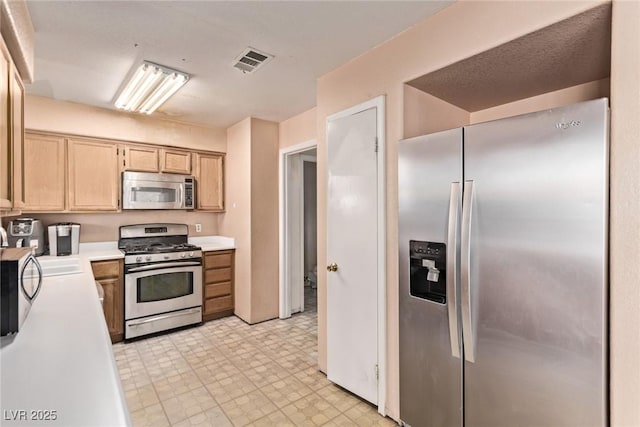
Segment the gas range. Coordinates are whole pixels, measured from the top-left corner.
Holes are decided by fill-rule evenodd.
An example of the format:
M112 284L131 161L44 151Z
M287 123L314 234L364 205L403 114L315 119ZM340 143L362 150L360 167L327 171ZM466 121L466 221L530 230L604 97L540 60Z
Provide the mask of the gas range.
M200 247L188 243L188 226L184 224L166 224L155 223L151 224L120 226L119 248L125 255L125 340L202 322L202 252Z
M188 243L188 226L183 224L141 224L120 227L119 249L125 254L125 265L180 260L197 259L202 257L201 247Z

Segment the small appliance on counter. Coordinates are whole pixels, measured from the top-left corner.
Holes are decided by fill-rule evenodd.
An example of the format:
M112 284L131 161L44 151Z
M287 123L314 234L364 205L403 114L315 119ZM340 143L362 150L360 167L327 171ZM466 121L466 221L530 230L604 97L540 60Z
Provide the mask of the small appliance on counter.
M40 265L32 253L31 248L3 248L0 252L0 336L5 336L19 332L40 290L42 279L42 271Z
M49 250L51 256L65 256L78 254L79 246L80 228L80 224L72 223L56 223L48 226Z
M33 248L35 255L39 256L43 254L45 249L45 237L43 223L39 220L31 218L18 218L9 222L8 233L8 242L10 247L28 247Z

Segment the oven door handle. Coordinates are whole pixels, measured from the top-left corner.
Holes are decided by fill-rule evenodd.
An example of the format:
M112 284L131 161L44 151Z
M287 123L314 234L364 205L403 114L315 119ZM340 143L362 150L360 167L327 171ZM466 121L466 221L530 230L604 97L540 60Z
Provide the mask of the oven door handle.
M146 271L155 270L174 267L191 266L200 266L203 264L197 260L193 262L170 262L166 263L149 265L129 268L127 271L129 273Z
M192 314L194 314L201 311L201 308L195 308L188 310L174 313L170 313L163 315L159 316L134 322L129 322L128 325L133 327L134 326L139 326L148 323L166 319L176 317Z

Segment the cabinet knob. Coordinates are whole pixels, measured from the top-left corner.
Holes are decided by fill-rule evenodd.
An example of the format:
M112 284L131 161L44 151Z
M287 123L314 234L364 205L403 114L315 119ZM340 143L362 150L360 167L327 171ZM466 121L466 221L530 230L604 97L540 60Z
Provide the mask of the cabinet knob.
M327 266L327 271L332 272L336 272L338 269L338 265L335 263L333 263Z

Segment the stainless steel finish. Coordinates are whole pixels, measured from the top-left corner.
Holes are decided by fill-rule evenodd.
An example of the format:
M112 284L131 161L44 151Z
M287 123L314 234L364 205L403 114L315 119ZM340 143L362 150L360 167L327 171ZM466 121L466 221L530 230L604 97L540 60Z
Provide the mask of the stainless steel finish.
M438 145L442 132L401 142L398 147L399 226L400 418L406 425L425 426L505 427L510 426L606 426L608 422L607 364L608 160L608 114L606 98L569 106L466 127L463 135ZM436 316L438 304L409 296L408 240L438 241L447 229L447 279L452 255L452 221L442 219L452 211L452 196L446 199L445 193L455 181L464 183L458 259L454 272L460 275L458 302L459 323L462 327L462 360L453 357L451 334L447 338L447 358L437 340L444 336L443 324L446 314ZM448 406L448 388L459 386L465 397ZM453 362L459 362L457 376L448 373ZM463 145L454 163L450 150ZM464 413L464 420L453 418ZM464 163L464 171L455 169Z
M149 223L147 224L140 224L124 226L121 226L119 231L121 239L125 238L146 237L154 237L172 235L181 235L188 236L188 226L185 224L159 223ZM158 232L154 232L154 229L166 229L166 231Z
M194 189L195 178L191 175L167 174L135 172L122 172L122 206L124 210L135 209L194 209L194 200L187 204L186 195L186 187L190 188L191 194L195 194ZM176 194L175 200L151 200L152 198L145 200L138 200L134 193L141 190L142 188L151 189L155 189L158 193L162 191L175 192Z
M0 256L2 276L0 280L0 297L1 301L0 314L0 335L5 336L17 333L21 330L33 304L41 289L43 275L41 266L30 248L0 248Z
M472 363L475 362L475 339L472 318L470 263L471 256L470 249L470 244L471 224L473 204L473 195L474 185L473 181L465 181L464 188L461 245L461 302L462 326L464 345L464 352L465 360Z
M607 426L607 317L608 143L607 100L601 99L465 128L465 179L475 182L470 238L471 319L475 335L475 363L465 362L465 426Z
M189 307L193 307L202 305L202 266L184 266L169 268L163 268L161 264L154 264L158 270L143 271L125 274L125 320L131 320L142 317L156 315ZM146 276L163 274L190 272L193 274L193 294L164 300L140 303L137 303L137 280Z
M130 255L125 255L124 263L127 265L151 262L164 262L168 261L181 260L190 258L202 258L202 250L195 250L197 251L181 252L177 252L159 253L139 255L140 254ZM188 258L187 257L187 252L188 254Z
M201 311L199 307L190 309L176 312L173 312L157 316L154 316L149 318L145 318L141 320L129 321L128 325L132 327L140 326L147 323L154 322L166 319L193 314Z
M462 182L462 128L433 134L401 141L398 146L399 248L399 313L400 417L403 422L415 426L462 426L462 359L452 357L451 326L449 306L410 296L409 241L414 240L448 243L449 212L451 182ZM448 292L448 299L455 297Z
M169 262L165 263L148 265L137 267L128 268L127 272L130 273L157 270L167 268L177 267L196 266L201 266L203 262L196 262L198 261L191 262L188 261L184 262Z
M0 247L8 247L9 245L7 234L6 230L1 226L0 227Z
M458 279L457 270L458 260L459 222L460 200L460 182L452 182L450 188L449 214L448 219L447 246L447 306L449 326L449 334L451 346L451 353L453 357L460 358L460 346L457 305L458 307L457 290L457 283Z
M80 237L80 224L66 223L62 223L60 224L53 224L48 226L49 252L51 256L70 255L74 255L78 254ZM70 251L64 251L63 247L68 247Z
M157 332L198 323L202 322L202 307L197 307L149 317L141 321L125 321L125 338L129 339Z

